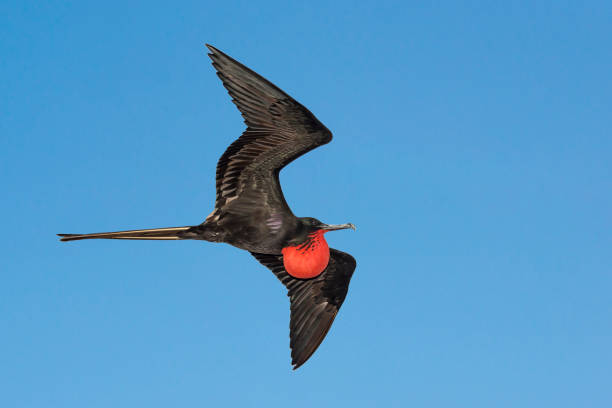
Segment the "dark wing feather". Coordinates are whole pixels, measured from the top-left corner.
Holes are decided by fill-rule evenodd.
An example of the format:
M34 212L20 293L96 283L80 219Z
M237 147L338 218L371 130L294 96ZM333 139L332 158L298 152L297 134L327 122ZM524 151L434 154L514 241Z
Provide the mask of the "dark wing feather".
M246 130L239 139L232 143L218 161L216 179L217 192L215 209L208 219L216 221L226 212L245 215L252 206L269 208L269 213L278 213L292 214L283 196L278 177L280 170L294 159L319 146L331 141L332 134L312 113L277 87L256 73L210 45L206 45L211 52L209 55L220 79L240 111L247 126Z
M308 360L322 342L330 328L347 294L349 283L356 266L356 261L351 255L334 249L330 249L330 261L323 273L316 278L305 280L293 278L284 270L282 255L272 255L251 253L257 260L270 269L287 288L290 299L290 340L292 363L295 370Z

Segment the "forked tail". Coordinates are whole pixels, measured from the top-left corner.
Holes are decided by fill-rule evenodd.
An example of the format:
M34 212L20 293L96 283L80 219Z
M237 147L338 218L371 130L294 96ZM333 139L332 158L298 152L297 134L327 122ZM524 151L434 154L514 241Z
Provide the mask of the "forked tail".
M117 239L140 240L167 240L190 239L190 234L185 234L185 232L191 228L190 226L185 226L183 227L160 228L152 229L135 230L85 234L57 234L60 238L61 241L69 241L87 239Z

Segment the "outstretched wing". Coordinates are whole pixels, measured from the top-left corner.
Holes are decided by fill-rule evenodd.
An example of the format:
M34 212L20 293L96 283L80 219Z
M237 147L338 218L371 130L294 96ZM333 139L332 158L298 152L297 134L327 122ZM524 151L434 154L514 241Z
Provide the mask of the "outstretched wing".
M274 273L281 282L287 287L290 300L290 342L292 361L295 370L308 360L322 342L333 322L347 294L349 283L356 266L356 261L351 255L335 249L330 249L330 261L324 272L315 278L306 280L293 278L284 270L282 255L274 255L251 253L255 258Z
M207 45L210 51L209 55L220 79L240 111L247 126L246 130L239 139L232 143L218 161L216 179L217 192L215 209L206 221L218 221L221 216L227 212L237 215L265 211L269 215L292 214L284 198L280 185L278 175L282 168L296 158L317 147L331 141L332 134L312 113L277 87L259 75L212 46Z

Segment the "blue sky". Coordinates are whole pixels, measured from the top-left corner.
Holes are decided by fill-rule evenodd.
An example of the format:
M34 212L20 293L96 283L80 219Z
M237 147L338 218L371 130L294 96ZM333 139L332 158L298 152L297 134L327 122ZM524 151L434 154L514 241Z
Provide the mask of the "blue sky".
M0 168L2 224L0 306L0 405L7 407L261 406L440 407L609 407L612 403L612 187L612 31L610 2L312 2L290 5L285 2L61 2L7 1L0 6ZM328 234L329 245L353 254L359 263L346 301L329 335L312 359L296 372L291 371L288 340L288 299L274 276L243 251L224 245L196 242L143 242L99 241L59 243L53 234L199 224L213 207L215 162L243 129L241 119L204 54L207 41L258 71L305 105L334 132L334 141L291 164L280 176L286 196L295 213L333 223L354 222L359 229Z

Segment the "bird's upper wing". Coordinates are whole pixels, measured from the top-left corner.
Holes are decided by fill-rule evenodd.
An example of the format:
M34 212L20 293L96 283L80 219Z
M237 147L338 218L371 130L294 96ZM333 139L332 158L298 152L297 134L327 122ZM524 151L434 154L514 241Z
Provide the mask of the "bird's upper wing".
M291 213L282 193L278 176L281 169L294 159L319 146L331 141L332 134L312 113L277 87L256 73L212 46L207 45L210 51L209 55L218 75L244 118L247 128L240 138L231 144L218 161L216 176L216 186L217 192L215 210L208 218L218 218L232 202L235 207L234 212L248 209L252 205L271 207L273 213L286 212Z
M306 280L293 278L284 269L282 255L274 255L251 253L255 258L274 273L281 282L287 287L290 300L290 342L292 361L295 370L307 361L322 342L333 322L335 317L347 294L349 283L356 266L356 261L351 255L335 249L330 249L330 261L323 273L314 278Z

